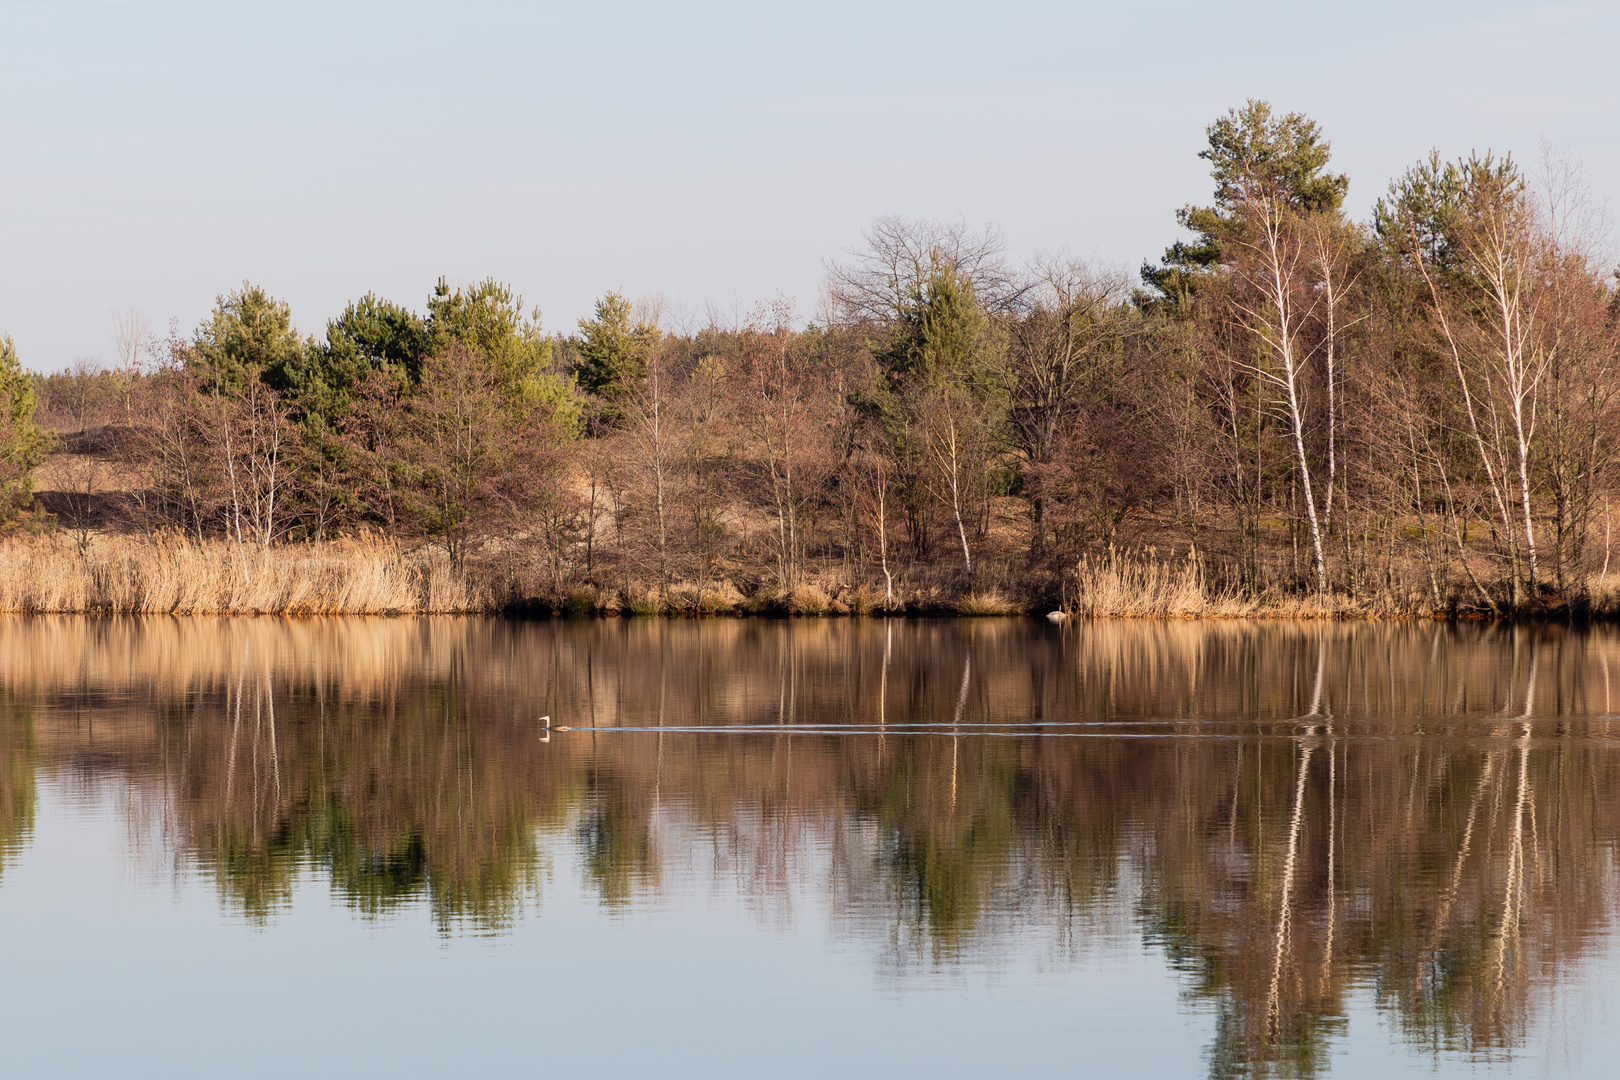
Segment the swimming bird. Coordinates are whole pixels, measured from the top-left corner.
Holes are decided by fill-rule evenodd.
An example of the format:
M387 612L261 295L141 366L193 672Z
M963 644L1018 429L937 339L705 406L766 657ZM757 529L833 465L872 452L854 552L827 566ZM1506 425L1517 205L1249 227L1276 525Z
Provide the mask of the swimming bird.
M1046 616L1048 621L1055 624L1060 624L1069 618L1068 614L1061 610L1054 610Z

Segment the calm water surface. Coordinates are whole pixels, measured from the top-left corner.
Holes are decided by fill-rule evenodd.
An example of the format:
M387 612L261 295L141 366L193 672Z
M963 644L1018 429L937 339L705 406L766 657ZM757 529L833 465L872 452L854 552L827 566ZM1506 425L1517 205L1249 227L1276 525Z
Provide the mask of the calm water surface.
M14 1076L1010 1076L1606 1075L1620 1055L1615 914L1620 900L1620 634L1549 627L1113 623L1056 628L1020 620L509 623L495 620L37 619L0 620L0 1062Z

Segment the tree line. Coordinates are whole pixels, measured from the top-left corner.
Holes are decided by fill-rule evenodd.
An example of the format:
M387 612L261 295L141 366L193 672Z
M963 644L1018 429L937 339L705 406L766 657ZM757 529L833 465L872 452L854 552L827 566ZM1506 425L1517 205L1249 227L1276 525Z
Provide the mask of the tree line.
M52 515L86 544L102 529L168 530L244 548L329 540L362 531L435 546L540 604L702 609L729 597L768 596L791 606L927 607L972 594L1019 606L1065 602L1077 559L1115 548L1195 561L1214 588L1447 612L1506 612L1601 603L1609 578L1620 301L1577 170L1551 159L1534 181L1513 157L1429 155L1393 181L1366 222L1347 217L1348 178L1331 170L1330 146L1315 121L1251 100L1207 128L1213 200L1176 214L1186 236L1133 276L1057 255L1015 266L996 232L890 217L874 222L861 250L828 264L820 310L805 324L785 301L761 304L741 319L672 320L659 304L608 293L571 334L550 333L509 287L492 280L453 289L441 279L421 311L367 293L316 337L296 332L288 305L250 283L224 296L196 330L149 339L125 328L119 366L28 378L5 343L0 504L13 524ZM51 446L42 419L71 452L36 500L29 480Z

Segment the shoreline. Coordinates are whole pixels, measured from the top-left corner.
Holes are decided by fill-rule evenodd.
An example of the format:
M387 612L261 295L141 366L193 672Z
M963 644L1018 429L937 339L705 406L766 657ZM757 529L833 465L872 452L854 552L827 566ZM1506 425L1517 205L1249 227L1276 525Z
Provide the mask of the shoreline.
M898 583L890 603L881 587L828 573L786 589L773 582L736 582L729 578L659 584L633 578L615 585L519 576L510 565L484 562L456 565L442 549L368 537L262 547L160 534L152 536L98 536L85 543L60 535L0 540L0 613L17 615L368 616L462 615L520 619L959 618L1014 617L1043 619L1061 611L1060 623L1112 619L1176 621L1411 621L1581 623L1610 621L1620 615L1620 589L1605 590L1606 579L1532 609L1470 607L1456 601L1442 607L1411 591L1384 590L1362 599L1335 593L1320 597L1271 589L1252 596L1206 584L1202 558L1169 559L1118 553L1081 565L1063 581L965 582L940 576Z

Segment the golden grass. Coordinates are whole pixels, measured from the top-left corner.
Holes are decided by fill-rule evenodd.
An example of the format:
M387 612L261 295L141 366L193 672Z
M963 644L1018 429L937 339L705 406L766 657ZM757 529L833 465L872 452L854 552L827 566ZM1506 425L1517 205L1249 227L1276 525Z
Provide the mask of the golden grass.
M1202 569L1194 553L1181 560L1161 559L1153 554L1131 556L1110 548L1107 553L1094 559L1089 556L1081 558L1076 571L1076 614L1093 617L1150 617L1210 615L1229 606L1235 598L1207 595Z
M836 613L833 602L827 593L819 584L811 583L796 586L787 594L786 601L788 609L791 613L801 615L821 615L831 613Z
M1381 593L1361 601L1336 593L1320 596L1265 591L1258 595L1246 595L1210 584L1202 559L1194 549L1182 558L1160 557L1154 551L1129 553L1110 548L1103 556L1082 558L1077 567L1074 614L1096 618L1331 618L1347 616L1393 617L1430 614L1427 606L1418 597Z
M1588 577L1585 584L1591 612L1596 615L1612 616L1620 615L1620 574L1607 573Z
M848 613L849 607L833 599L822 585L817 583L802 583L789 589L778 586L763 586L745 601L745 610L758 614L813 616Z
M716 582L707 582L678 586L670 591L670 604L682 614L700 616L715 616L732 614L746 605L746 599L730 579Z
M147 538L97 534L83 551L65 534L0 539L0 612L39 613L354 615L496 612L522 588L511 581L498 592L488 577L460 570L437 548L406 548L378 537L261 548L214 540L199 542L171 534ZM1254 596L1213 580L1196 551L1180 557L1111 548L1076 564L1069 613L1091 618L1400 618L1436 614L1432 600L1421 588L1391 586L1355 599L1338 592L1321 597L1271 587ZM678 582L661 589L638 583L621 589L576 585L555 597L544 591L528 601L572 615L722 616L736 614L845 615L891 608L868 583L852 587L832 581L807 582L788 589L767 586L746 597L729 578L704 582ZM970 616L1009 615L1028 610L1029 598L988 585L964 594L943 584L912 583L895 594L892 610ZM1586 609L1593 615L1620 615L1620 574L1585 582Z
M1006 597L995 588L972 592L961 598L956 607L959 614L966 616L998 616L1018 614L1022 611L1019 605Z
M410 550L376 539L350 540L322 545L288 545L264 549L215 541L200 543L171 535L146 538L98 536L85 551L61 536L0 542L0 611L28 613L75 612L202 614L364 614L473 612L492 609L494 598L475 586L440 551Z
M886 603L885 593L861 583L849 592L847 605L851 614L859 616L869 615L883 608Z

